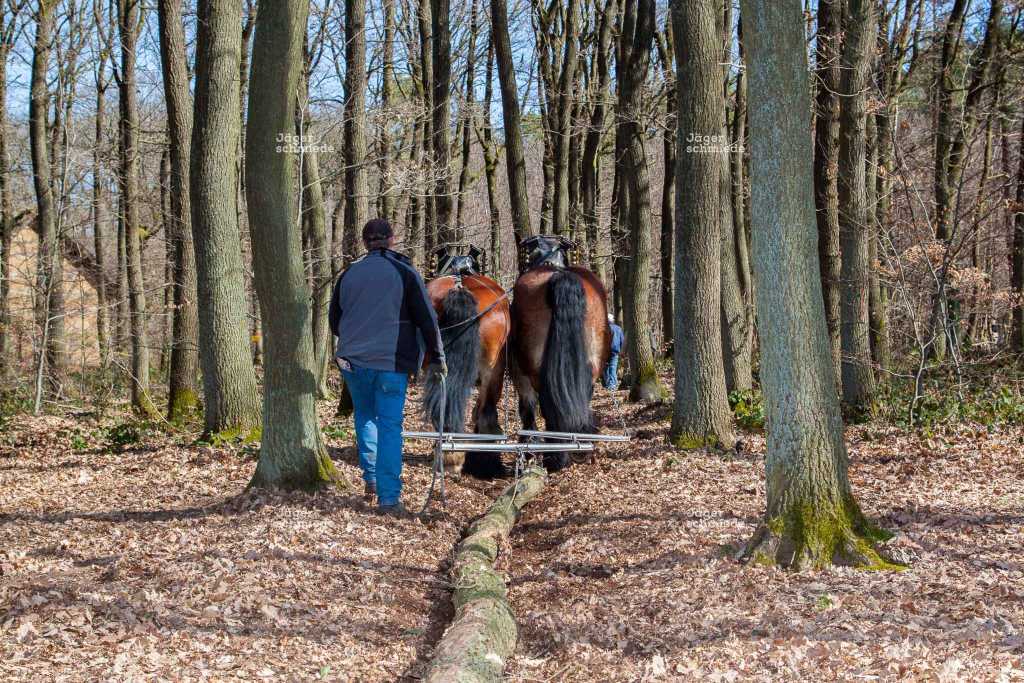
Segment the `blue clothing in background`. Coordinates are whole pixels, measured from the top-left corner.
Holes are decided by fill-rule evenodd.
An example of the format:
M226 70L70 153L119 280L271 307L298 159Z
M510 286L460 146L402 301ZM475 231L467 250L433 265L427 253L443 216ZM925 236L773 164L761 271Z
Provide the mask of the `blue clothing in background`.
M624 333L621 327L614 323L609 323L609 327L612 335L611 342L611 355L602 377L602 382L605 387L611 390L617 389L618 385L618 368L619 358L624 342Z
M610 323L609 326L612 334L611 345L611 353L615 356L620 355L624 342L624 333L622 328L618 325L614 323Z

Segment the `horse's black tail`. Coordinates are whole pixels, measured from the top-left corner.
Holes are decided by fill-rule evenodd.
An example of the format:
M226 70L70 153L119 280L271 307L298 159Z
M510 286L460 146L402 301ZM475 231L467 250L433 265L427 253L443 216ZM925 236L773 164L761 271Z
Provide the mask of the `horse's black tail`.
M463 287L454 287L444 298L438 320L449 372L446 380L444 432L465 432L465 411L468 400L477 379L480 349L479 322L477 315L477 300L469 290ZM427 415L435 429L439 428L442 396L440 379L435 375L430 375L426 378L424 404Z
M584 328L586 313L585 293L579 276L569 271L561 271L552 276L547 286L547 301L552 313L540 374L539 403L548 431L591 433L596 431L590 404L593 388L593 379L588 357ZM548 469L561 469L569 464L568 454L560 453L544 459Z

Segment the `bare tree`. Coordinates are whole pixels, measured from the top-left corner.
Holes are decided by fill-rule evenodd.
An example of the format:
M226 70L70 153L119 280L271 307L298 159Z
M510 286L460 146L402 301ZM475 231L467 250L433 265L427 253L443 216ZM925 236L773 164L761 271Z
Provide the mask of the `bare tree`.
M507 4L505 0L491 0L491 28L497 60L501 88L506 159L513 228L517 243L526 237L535 234L529 216L526 176L526 169L521 128L521 117L511 43L509 38Z
M722 127L723 109L719 15L721 7L717 0L675 1L672 6L678 80L678 108L675 246L675 398L671 434L675 444L692 449L708 443L730 449L735 441L727 397L722 353L720 243L722 155L717 143Z
M181 5L180 0L159 0L158 5L161 51L168 124L170 173L169 216L170 221L168 239L172 247L173 324L168 399L168 419L173 421L181 419L199 406L199 351L195 253L192 232L189 168L192 130L192 108Z
M807 85L807 60L800 0L742 0L750 83L751 173L754 269L762 348L761 374L769 428L766 460L767 506L765 516L741 555L748 560L798 568L843 564L885 566L873 545L880 532L865 520L849 487L847 455L830 351L815 243L817 239L812 160L806 134L811 103Z
M255 280L266 333L263 420L259 460L250 486L292 489L314 489L338 478L324 445L317 421L315 398L317 375L309 290L303 266L301 220L296 206L295 157L277 150L279 136L294 129L297 90L303 66L302 51L309 3L302 0L282 0L260 6L253 48L252 78L254 86L250 91L246 163L246 195L251 228Z
M140 0L118 0L121 59L118 77L120 116L120 155L119 184L129 302L132 359L131 368L132 403L135 410L146 418L158 414L150 393L149 373L150 369L147 336L147 311L141 247L138 186L140 169L139 126L139 111L136 78L137 43L144 19Z
M205 340L200 346L204 399L204 428L207 433L245 434L260 424L259 399L247 336L245 282L237 212L234 201L238 189L236 160L240 121L238 83L241 33L238 29L242 0L199 0L196 58L196 79L190 174L193 228L196 254L200 336Z
M856 414L871 412L874 393L874 377L871 363L869 305L869 246L871 226L866 190L866 91L871 70L876 40L875 0L848 0L842 61L839 165L837 174L841 251L841 343L842 353L841 372L843 400L849 410Z

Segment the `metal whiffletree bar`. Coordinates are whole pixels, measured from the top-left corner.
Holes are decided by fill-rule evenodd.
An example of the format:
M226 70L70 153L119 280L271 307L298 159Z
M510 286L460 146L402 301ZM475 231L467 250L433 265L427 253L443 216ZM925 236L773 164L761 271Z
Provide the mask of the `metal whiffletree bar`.
M615 435L527 430L521 430L515 435L516 439L526 437L526 441L512 440L508 434L451 433L440 431L402 431L403 438L434 441L434 475L421 512L425 512L433 495L435 482L440 478L440 497L443 505L445 499L444 488L444 453L473 451L480 452L513 453L519 458L527 454L538 454L554 452L593 452L595 442L628 442L631 438L626 435ZM443 425L444 406L442 401L442 421Z

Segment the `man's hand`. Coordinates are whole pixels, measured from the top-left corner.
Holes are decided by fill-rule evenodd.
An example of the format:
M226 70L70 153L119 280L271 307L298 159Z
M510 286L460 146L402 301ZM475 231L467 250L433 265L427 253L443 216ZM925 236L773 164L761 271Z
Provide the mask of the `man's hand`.
M430 364L430 369L435 373L439 375L443 378L447 378L448 374L448 369L447 365L445 361L441 360L442 361L435 361Z

